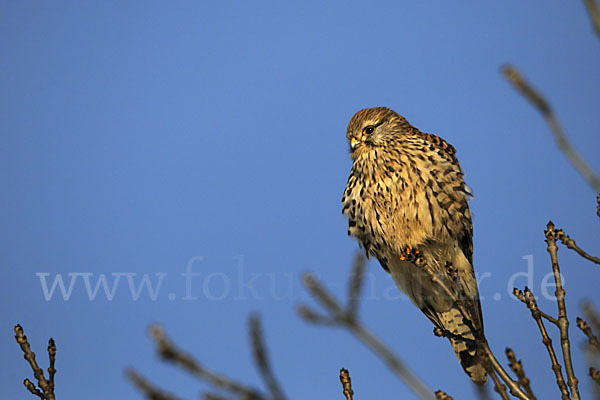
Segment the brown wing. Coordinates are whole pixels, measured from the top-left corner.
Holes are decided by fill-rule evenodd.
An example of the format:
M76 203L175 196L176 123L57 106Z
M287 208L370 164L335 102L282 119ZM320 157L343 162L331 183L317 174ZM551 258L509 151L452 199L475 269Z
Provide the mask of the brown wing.
M454 147L439 136L430 133L426 133L422 132L415 128L413 128L413 133L422 138L426 141L432 145L437 149L441 151L441 153L451 160L452 164L460 165L456 156L456 151Z
M467 196L471 196L470 190L463 181L460 190L464 192L464 195L460 201L461 205L458 211L462 213L462 217L465 222L463 229L459 232L456 232L460 249L468 260L471 266L472 279L476 279L473 266L473 229L470 211L469 212ZM418 136L422 138L434 148L441 155L460 168L460 164L456 156L456 151L454 147L439 136L429 133L420 132L414 127L414 133ZM482 311L478 293L477 291L475 298L468 300L467 309L472 316L475 327L483 329L483 324ZM436 319L429 310L423 310L426 315L432 320Z

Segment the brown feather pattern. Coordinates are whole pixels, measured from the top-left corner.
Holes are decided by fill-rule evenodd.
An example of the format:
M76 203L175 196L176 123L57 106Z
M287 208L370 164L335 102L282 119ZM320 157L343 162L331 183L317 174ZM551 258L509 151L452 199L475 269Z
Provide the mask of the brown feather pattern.
M471 331L467 328L453 302L446 298L417 264L406 257L407 253L418 251L423 260L462 298L466 299L471 321L475 327L483 329L483 325L477 285L473 269L472 222L467 199L470 192L464 182L463 175L454 147L436 135L421 132L400 115L384 106L358 111L348 123L347 136L352 149L350 154L353 164L342 200L344 213L348 218L348 234L356 238L369 256L375 256L385 270L391 273L396 283L436 326L468 339L474 339ZM473 381L480 384L485 383L487 376L475 348L464 341L450 340L460 362ZM456 286L448 274L449 268L456 269L460 284Z

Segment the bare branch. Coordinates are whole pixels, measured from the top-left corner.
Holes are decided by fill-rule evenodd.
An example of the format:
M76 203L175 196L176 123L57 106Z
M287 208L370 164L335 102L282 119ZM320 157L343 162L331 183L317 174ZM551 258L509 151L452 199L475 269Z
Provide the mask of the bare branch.
M558 361L556 354L552 345L552 340L549 336L542 320L541 314L534 296L526 286L524 292L522 292L518 289L514 289L513 294L520 300L526 304L538 326L542 337L542 343L545 345L551 361L553 371L555 375L557 385L561 393L561 400L570 400L568 388L562 374L562 368Z
M549 104L541 94L540 94L531 86L524 79L516 68L510 65L506 65L501 68L501 71L504 76L513 86L522 95L539 111L546 117L553 113Z
M581 304L581 309L587 321L589 321L592 327L596 332L600 332L600 317L594 307L589 301L586 301Z
M346 399L347 400L353 400L353 396L354 392L353 392L351 380L349 372L347 369L342 368L340 371L340 376L339 376L343 389L343 393Z
M174 345L166 335L161 326L157 324L150 327L150 335L157 347L157 351L160 357L165 361L170 362L180 367L184 370L202 380L218 388L235 394L245 399L262 400L267 398L256 389L233 380L223 375L218 374L209 370L198 362L195 358L179 349Z
M507 347L505 351L507 358L509 362L509 366L518 378L518 382L528 395L531 400L537 400L531 388L529 378L526 377L524 369L521 360L517 360L513 350Z
M557 255L558 248L556 245L556 235L552 221L549 221L545 233L547 245L547 250L550 255L556 287L555 294L557 300L558 314L558 324L560 332L562 350L568 384L571 392L571 396L573 400L579 400L578 381L575 375L572 362L568 332L569 322L567 316L565 300L565 290L563 289Z
M326 325L341 327L348 329L356 337L384 361L393 373L413 391L419 398L433 400L433 393L406 365L393 351L382 342L378 338L356 319L351 310L343 308L338 300L310 273L306 273L302 279L304 284L308 291L323 307L328 313L327 317L321 316L306 306L301 305L298 310L301 316L308 322L323 325L324 320ZM353 276L360 277L363 275L356 274ZM353 283L359 287L361 283Z
M600 351L600 343L596 337L593 333L592 330L586 322L582 319L578 317L576 321L577 321L577 325L583 332L588 338L588 340L589 344L593 346L599 351Z
M395 355L391 349L381 341L361 323L356 323L349 327L354 335L382 359L397 377L401 380L418 396L422 399L432 399L432 392L397 355Z
M282 389L272 370L263 336L263 332L260 320L257 315L254 315L249 318L249 327L254 359L263 381L270 392L273 400L282 400L286 399Z
M545 313L538 308L536 300L529 288L527 286L524 288L524 292L516 288L513 288L513 295L522 302L527 305L530 310L537 315L547 320L558 327L558 320L550 315Z
M56 345L54 339L50 337L47 350L49 355L49 366L48 370L49 377L48 381L49 383L50 389L54 394L54 389L55 385L54 381L54 377L56 373L55 365L56 353Z
M310 273L306 273L301 277L304 285L312 296L330 313L332 317L341 318L346 319L347 315L341 304L338 301L318 280L315 276Z
M558 327L558 320L555 318L546 313L541 310L538 309L540 316Z
M502 380L508 387L512 395L522 400L528 400L526 393L519 387L518 383L513 380L504 369L495 357L487 342L484 337L484 340L479 340L480 347L482 347L490 363L493 370L488 370L489 375L494 375L494 372L497 373Z
M417 394L423 398L431 398L431 393L405 365L395 356L391 350L362 325L353 318L348 310L343 309L339 302L335 299L315 277L307 273L302 279L308 290L323 306L329 312L331 320L348 329L382 359L387 364L389 368ZM423 269L428 272L432 281L441 288L448 298L453 300L463 316L463 320L475 336L477 345L482 348L492 368L497 371L500 376L510 389L510 393L522 400L528 400L526 393L521 389L516 381L512 380L495 357L488 344L482 331L474 328L462 303L457 297L433 271L426 265L421 265ZM322 322L323 318L305 306L301 308L301 315L309 322L317 321Z
M519 387L518 383L511 378L506 371L498 361L492 351L482 329L476 329L473 325L471 319L462 302L455 293L451 291L442 279L438 275L433 272L429 266L425 264L420 267L430 275L430 279L436 286L440 288L447 298L452 300L463 317L463 322L471 331L475 337L477 346L484 352L489 363L488 373L495 371L508 387L512 395L522 400L528 400L526 393Z
M566 247L575 251L582 257L597 264L600 264L600 258L595 257L590 255L577 246L574 240L569 237L562 229L560 229L555 231L556 239L562 242Z
M126 376L129 381L149 400L179 400L178 397L164 391L156 386L152 384L144 377L139 373L132 368L131 368L126 371Z
M556 142L561 151L565 154L571 163L576 168L589 184L596 193L600 193L600 179L588 164L571 145L563 129L560 125L552 109L549 104L540 93L535 90L521 75L515 67L509 65L502 67L502 72L504 76L513 86L520 93L542 114L549 126Z
M600 317L592 304L588 301L581 302L580 308L589 324L589 331L593 336L595 332L600 332ZM588 335L588 344L584 346L584 355L588 362L590 367L597 364L598 357L600 356L600 352L598 348L590 343ZM592 391L596 399L600 400L600 374L597 374L598 380L597 382L592 384ZM590 376L593 378L592 370L595 368L590 368ZM577 324L580 329L582 328L578 318Z
M23 383L24 383L24 386L33 394L37 396L41 399L45 399L44 395L30 380L26 378Z
M366 261L363 255L357 252L354 260L351 275L349 287L348 300L348 304L347 308L349 315L353 318L358 318L358 308L360 295L361 293L363 277L366 265Z
M22 327L17 324L14 328L16 340L24 354L24 358L29 364L34 374L39 389L29 380L25 378L24 383L25 387L33 394L43 399L50 400L55 400L54 387L54 372L55 374L54 364L56 349L53 339L50 339L48 350L50 361L50 365L49 372L51 376L52 383L45 379L43 369L39 367L36 361L36 355L32 350Z
M584 0L588 13L594 29L599 38L600 38L600 12L596 3L595 0Z
M509 400L509 397L507 391L506 385L503 384L492 369L491 371L488 371L491 378L494 383L494 391L496 391L500 396L503 400Z
M206 392L208 393L204 393L203 396L205 400L234 400L233 398L227 397L220 394L211 392Z
M339 323L331 318L320 314L308 306L301 303L297 308L297 312L301 318L307 322L315 325L332 326L337 326Z

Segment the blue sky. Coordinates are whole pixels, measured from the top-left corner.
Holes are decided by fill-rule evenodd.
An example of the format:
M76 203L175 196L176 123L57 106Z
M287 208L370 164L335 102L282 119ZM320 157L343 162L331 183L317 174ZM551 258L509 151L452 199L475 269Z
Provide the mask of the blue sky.
M545 275L551 272L542 234L550 217L585 248L594 250L600 227L595 216L595 195L555 147L542 118L501 79L499 66L512 61L553 103L573 142L594 167L600 170L598 126L600 42L594 37L582 2L371 2L304 2L1 1L0 26L0 119L1 123L0 176L4 188L0 203L3 278L0 283L0 351L4 360L0 375L0 394L2 398L27 397L21 380L32 375L12 337L14 323L22 324L43 366L47 337L54 336L58 347L57 395L61 398L140 398L122 375L129 364L181 397L194 398L204 386L156 359L146 328L159 321L173 338L209 366L251 384L261 384L252 364L246 334L246 316L260 311L276 371L291 398L343 398L337 376L340 366L350 369L357 398L392 395L411 398L409 390L346 332L309 327L294 314L295 305L308 299L299 282L301 271L312 270L339 296L345 295L345 282L357 244L347 237L340 201L351 163L345 138L346 123L357 109L386 104L422 130L440 135L455 146L469 185L474 189L475 267L479 275L490 273L480 287L488 339L500 358L506 345L513 347L523 362L539 398L557 397L549 362L528 310L507 295L510 276L528 270L527 256L532 256L532 287L540 295ZM472 390L447 342L433 336L431 323L402 296L375 261L368 269L374 287L360 307L364 321L402 356L432 389L442 388L457 398L471 398ZM574 318L581 300L588 297L598 305L599 270L561 248L569 314ZM572 328L576 367L583 393L588 393L587 367L580 353L582 334ZM67 290L71 273L74 280L71 296L63 300L59 287L47 301L41 281L63 277ZM103 273L110 285L120 276L111 301L101 289L91 301L85 288L86 276L92 288ZM145 273L154 288L162 280L154 301L145 288L135 301L128 283L137 289ZM196 274L187 293L183 274L189 263ZM555 304L541 297L540 306L554 314ZM515 284L529 284L522 275Z

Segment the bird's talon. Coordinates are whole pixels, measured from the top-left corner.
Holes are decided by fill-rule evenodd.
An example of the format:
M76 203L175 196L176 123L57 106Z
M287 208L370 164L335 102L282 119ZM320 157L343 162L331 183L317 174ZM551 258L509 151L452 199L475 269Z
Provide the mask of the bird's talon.
M403 261L407 261L412 262L417 265L420 266L425 265L425 262L421 254L422 254L421 251L414 248L411 248L407 246L406 249L400 252L400 260Z

